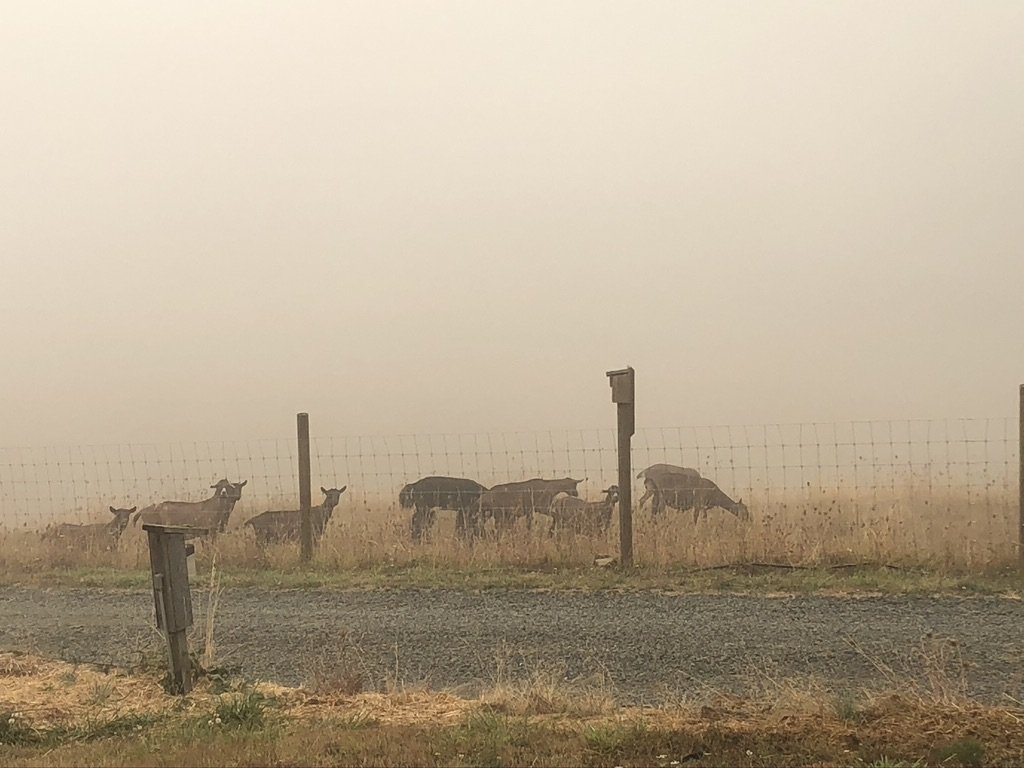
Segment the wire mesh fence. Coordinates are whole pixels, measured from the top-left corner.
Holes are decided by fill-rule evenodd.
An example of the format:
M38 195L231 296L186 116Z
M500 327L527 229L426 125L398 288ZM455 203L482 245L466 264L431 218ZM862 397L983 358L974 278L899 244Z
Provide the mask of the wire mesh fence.
M934 553L967 537L992 560L1011 557L1016 540L1018 469L1018 420L1012 417L662 428L639 429L632 442L635 471L659 462L696 468L734 499L742 498L761 530L774 531L776 540L802 538L802 549L843 536L898 536L901 528L914 534L902 546ZM249 481L228 525L231 530L261 510L298 508L297 449L294 439L0 449L0 523L6 530L38 530L57 522L84 523L109 519L108 507L143 506L166 499L197 500L210 496L209 487L221 478ZM504 433L327 437L313 438L311 449L314 504L318 487L349 487L334 517L334 527L355 516L395 520L396 537L403 531L397 497L401 486L426 475L469 477L486 486L534 477L580 478L580 495L592 499L617 479L616 439L613 429ZM641 498L643 481L635 480L634 499Z

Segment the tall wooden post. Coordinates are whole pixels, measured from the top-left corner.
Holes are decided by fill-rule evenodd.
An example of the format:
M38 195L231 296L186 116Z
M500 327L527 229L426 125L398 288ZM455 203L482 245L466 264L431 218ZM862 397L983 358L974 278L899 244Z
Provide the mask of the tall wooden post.
M1018 550L1020 567L1024 572L1024 383L1020 386L1019 419L1019 443L1018 447L1019 459L1019 502L1018 521L1019 525L1018 538Z
M297 417L298 461L300 510L300 533L301 549L300 558L302 562L307 563L311 561L313 554L313 535L311 515L311 482L310 459L309 418L307 413L298 413Z
M617 435L620 537L620 562L623 567L630 567L633 563L633 544L631 483L632 479L631 460L631 438L635 431L635 404L634 369L628 368L606 372L612 391L612 401L617 404Z

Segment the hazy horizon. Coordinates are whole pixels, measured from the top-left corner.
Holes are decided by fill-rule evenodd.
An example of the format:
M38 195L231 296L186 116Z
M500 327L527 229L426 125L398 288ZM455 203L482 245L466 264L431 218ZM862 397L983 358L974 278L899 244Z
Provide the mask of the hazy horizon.
M0 4L0 96L4 101L0 221L2 445L239 440L293 435L296 411L309 411L313 435L447 433L611 427L615 419L604 371L632 364L637 370L637 425L656 426L1015 416L1024 370L1024 215L1024 5L1017 3L617 3L587 2L200 3L171 4L12 2Z

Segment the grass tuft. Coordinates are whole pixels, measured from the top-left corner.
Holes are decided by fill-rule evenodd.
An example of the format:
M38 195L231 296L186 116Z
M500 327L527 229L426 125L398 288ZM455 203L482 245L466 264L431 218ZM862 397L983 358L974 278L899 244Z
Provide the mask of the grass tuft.
M583 739L588 749L599 755L616 757L636 750L636 746L644 743L649 735L649 729L641 720L629 723L619 722L605 723L588 726L583 733Z
M266 721L267 699L263 694L253 689L249 689L233 694L224 694L220 696L210 718L214 724L230 729L258 730L264 726Z

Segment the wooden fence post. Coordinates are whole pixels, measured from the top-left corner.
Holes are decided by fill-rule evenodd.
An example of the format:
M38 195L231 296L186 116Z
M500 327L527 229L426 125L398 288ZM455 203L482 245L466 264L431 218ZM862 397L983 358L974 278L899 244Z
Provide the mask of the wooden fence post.
M632 480L631 459L631 438L635 431L635 400L634 369L628 367L624 369L606 372L612 391L612 401L617 404L617 435L620 537L620 564L625 567L631 567L633 563L633 545L631 484Z
M300 558L303 563L307 563L311 561L313 554L313 535L311 515L311 482L310 459L309 418L307 413L298 413L297 418L299 489L300 507L300 533L301 549Z
M1020 568L1024 572L1024 383L1020 387L1019 399L1019 443L1018 447L1019 459L1019 487L1018 532L1018 551Z

